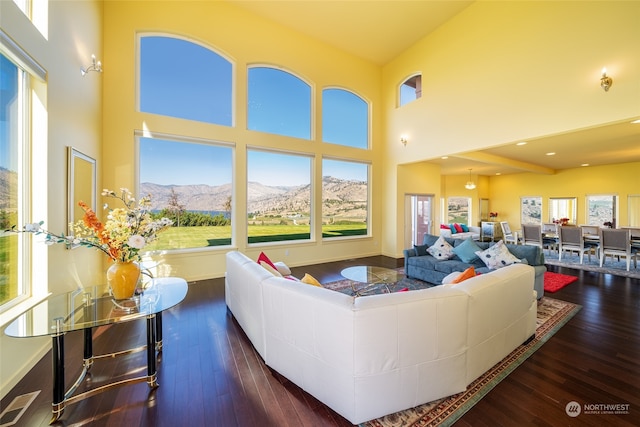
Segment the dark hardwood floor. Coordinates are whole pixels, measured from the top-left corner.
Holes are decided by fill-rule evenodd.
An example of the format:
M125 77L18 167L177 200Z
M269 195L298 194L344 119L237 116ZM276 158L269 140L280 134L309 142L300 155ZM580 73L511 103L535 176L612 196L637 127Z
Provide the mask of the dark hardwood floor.
M270 371L257 355L225 305L223 278L190 283L188 297L180 305L164 313L164 350L159 355L158 388L152 391L143 383L114 388L67 407L61 419L54 425L67 426L296 426L347 426L348 422L296 386ZM577 276L580 280L549 296L582 305L583 309L536 352L489 393L457 422L456 426L630 426L640 424L640 280L550 266L549 270ZM50 420L51 404L51 359L48 353L1 402L3 409L16 396L38 390L42 391L16 425L23 426L46 426ZM95 329L94 355L145 343L145 321L135 321L126 324ZM120 379L124 375L144 375L145 358L144 352L115 359L96 361L87 384L98 384L105 379ZM402 265L402 261L380 256L291 269L297 277L309 272L323 283L341 279L340 271L347 266L366 264L393 267ZM75 380L81 368L82 352L82 333L68 333L66 340L66 362L67 384ZM566 404L571 401L589 405L614 404L628 405L628 414L583 414L571 419L565 412Z

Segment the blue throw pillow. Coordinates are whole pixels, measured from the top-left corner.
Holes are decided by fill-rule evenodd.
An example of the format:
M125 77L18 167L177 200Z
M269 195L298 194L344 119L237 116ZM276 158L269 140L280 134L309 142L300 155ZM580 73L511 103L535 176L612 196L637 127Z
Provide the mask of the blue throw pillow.
M467 225L465 224L460 224L463 230L463 232L469 232L469 229Z
M475 253L482 250L475 242L472 238L467 238L463 243L458 245L459 246L454 247L453 251L463 262L467 263L471 263L479 258Z
M449 228L450 228L452 234L454 234L458 231L455 228L454 224L449 224Z

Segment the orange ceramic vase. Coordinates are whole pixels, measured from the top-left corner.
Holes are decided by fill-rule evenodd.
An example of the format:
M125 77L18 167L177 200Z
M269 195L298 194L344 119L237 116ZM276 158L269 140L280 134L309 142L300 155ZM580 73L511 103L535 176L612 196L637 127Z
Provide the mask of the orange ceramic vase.
M133 297L140 275L140 266L134 262L121 262L117 261L111 265L107 271L107 282L110 288L113 297L117 300L127 299Z

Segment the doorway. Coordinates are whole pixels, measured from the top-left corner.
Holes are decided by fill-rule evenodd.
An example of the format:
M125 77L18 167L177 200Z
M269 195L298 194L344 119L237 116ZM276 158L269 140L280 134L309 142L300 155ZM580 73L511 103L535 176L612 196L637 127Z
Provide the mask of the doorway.
M422 245L425 233L432 234L434 197L432 194L423 195L419 194L405 194L405 225L404 248L411 248L415 245Z

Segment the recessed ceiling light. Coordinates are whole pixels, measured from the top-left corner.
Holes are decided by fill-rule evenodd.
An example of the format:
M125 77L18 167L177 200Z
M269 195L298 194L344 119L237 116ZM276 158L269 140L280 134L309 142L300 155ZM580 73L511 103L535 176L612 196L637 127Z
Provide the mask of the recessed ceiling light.
M640 124L640 119L636 120L631 122L633 124Z
M498 171L495 175L499 176L500 175L502 174L499 172Z
M442 156L441 159L448 159L448 156Z
M523 142L519 142L515 145L519 146L522 146L527 144L527 142L525 141L521 141Z
M583 167L585 167L591 165L588 163L584 163L580 165Z
M552 156L556 154L555 152L549 152L545 154L548 156Z

